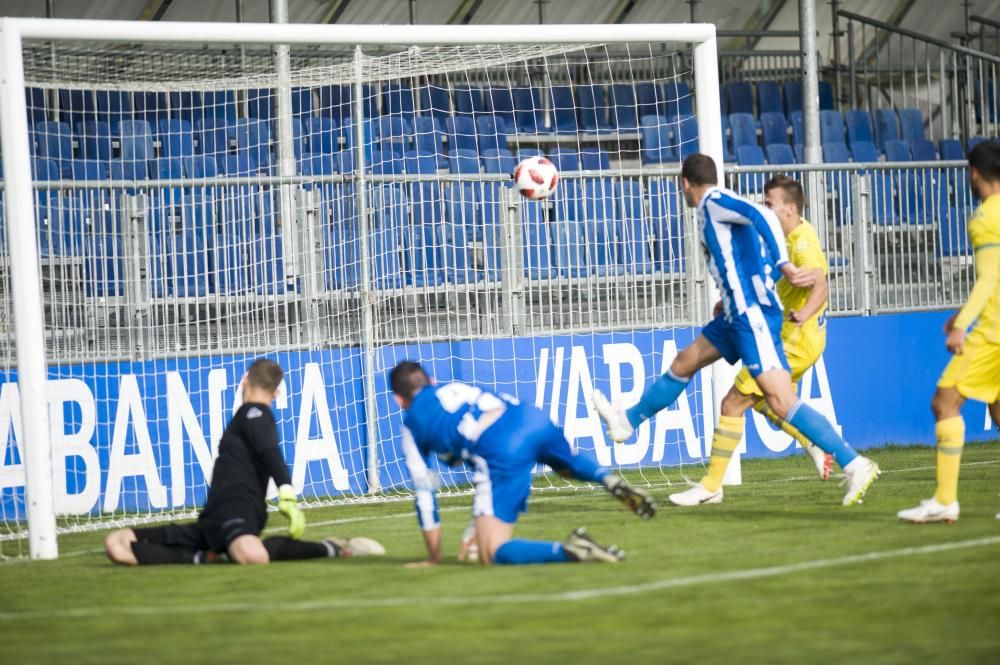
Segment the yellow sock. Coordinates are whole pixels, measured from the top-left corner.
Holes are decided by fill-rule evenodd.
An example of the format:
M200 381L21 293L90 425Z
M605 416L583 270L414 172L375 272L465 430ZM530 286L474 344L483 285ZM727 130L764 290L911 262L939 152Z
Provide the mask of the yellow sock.
M721 416L714 433L709 468L706 476L702 479L701 483L709 492L716 492L721 486L729 461L740 442L744 429L744 416L735 417Z
M937 451L936 456L937 480L937 489L935 497L939 503L947 505L957 500L957 490L961 455L964 443L964 420L960 415L936 422Z
M786 421L778 416L770 407L763 398L754 404L754 409L765 416L771 423L777 426L783 431L791 436L803 446L803 448L807 448L813 445L811 441L796 428Z

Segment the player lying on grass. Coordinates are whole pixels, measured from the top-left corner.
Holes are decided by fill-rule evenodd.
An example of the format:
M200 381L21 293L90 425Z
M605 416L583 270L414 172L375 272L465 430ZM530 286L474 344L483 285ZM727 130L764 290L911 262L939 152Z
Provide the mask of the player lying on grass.
M969 234L973 245L976 279L967 303L945 323L946 347L954 355L941 376L931 403L936 423L937 452L936 457L937 486L935 495L913 508L900 511L897 515L901 520L916 523L957 521L960 512L957 491L960 463L964 442L964 422L960 409L967 398L986 402L993 421L1000 427L1000 141L986 141L975 146L968 155L968 173L973 194L982 202L969 221Z
M554 425L541 410L458 381L438 387L418 363L403 361L390 372L389 382L397 403L404 409L402 443L407 466L415 489L415 503L429 559L415 565L435 565L442 560L441 530L436 505L436 479L428 467L428 458L432 453L448 465L466 464L473 470L474 498L472 507L480 562L487 564L522 564L579 561L619 561L624 555L618 548L600 546L581 529L574 530L564 543L513 539L513 529L520 513L525 511L532 484L532 472L537 464L545 464L564 476L600 484L643 519L655 514L655 504L645 492L631 487L623 478L599 467L589 455L572 453L562 430Z
M877 465L848 445L824 416L798 398L791 377L780 334L785 316L774 285L779 270L793 287L810 287L814 280L813 272L800 270L790 262L779 221L771 211L719 186L715 163L709 156L697 153L686 158L682 166L682 181L687 204L697 208L701 241L706 253L710 272L714 276L722 296L722 310L674 360L668 372L647 388L636 405L626 410L622 405L613 405L597 390L591 398L615 442L628 439L639 424L674 402L696 372L722 358L733 364L740 359L759 387L769 408L825 452L831 453L847 477L847 491L843 499L844 506L857 503L880 473ZM722 451L733 443L728 428L717 427L712 450Z
M106 554L113 562L130 565L181 563L208 563L225 553L231 561L242 564L265 564L272 561L379 554L384 554L384 548L374 540L363 538L329 538L321 542L300 541L305 529L305 518L298 506L288 469L278 444L278 433L270 405L275 398L283 376L281 367L271 360L258 359L250 366L243 387L243 403L228 425L222 437L205 506L194 523L117 530L106 537L105 546ZM276 536L261 540L260 535L266 521L266 492L269 478L279 486L279 510L289 518L289 536Z
M765 184L765 206L775 213L783 231L790 261L806 275L811 272L813 280L810 286L794 286L786 278L778 281L776 291L787 313L781 329L781 341L790 367L792 383L797 383L803 375L822 355L826 343L825 314L829 291L827 282L828 264L815 230L801 215L804 205L804 194L800 182L785 175L776 175ZM780 418L767 405L763 393L744 366L722 402L708 471L698 484L683 492L672 494L669 498L672 503L683 506L720 503L723 498L722 480L730 459L739 443L744 430L746 411L752 408L760 412L803 445L815 464L821 479L826 481L832 468L832 456L815 446L796 429ZM720 315L722 302L716 305L715 316Z

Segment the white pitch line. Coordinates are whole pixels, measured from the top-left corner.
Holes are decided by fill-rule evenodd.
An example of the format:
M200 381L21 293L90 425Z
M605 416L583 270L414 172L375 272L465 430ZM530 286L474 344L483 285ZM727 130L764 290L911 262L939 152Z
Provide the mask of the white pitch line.
M657 580L638 584L551 593L426 597L396 597L353 600L332 599L278 603L248 603L200 604L176 606L87 607L38 611L0 611L0 621L43 619L80 619L113 614L155 616L175 614L264 613L295 611L342 610L395 607L480 605L546 602L569 602L616 596L632 595L700 585L775 577L819 569L840 567L881 560L899 558L1000 544L1000 535L983 538L931 545L872 552L784 565L731 571Z

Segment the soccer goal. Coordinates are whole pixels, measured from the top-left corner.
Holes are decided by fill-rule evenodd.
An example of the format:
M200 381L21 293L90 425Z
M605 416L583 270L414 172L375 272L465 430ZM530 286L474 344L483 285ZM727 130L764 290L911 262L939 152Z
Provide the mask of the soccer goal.
M2 130L3 201L0 424L0 553L57 557L57 533L193 515L205 498L217 442L240 397L241 376L251 359L265 354L281 362L287 374L275 411L296 488L307 505L399 499L409 492L397 438L401 417L387 390L385 374L400 359L419 359L438 379L474 382L538 405L565 427L572 444L652 485L683 482L685 467L706 460L715 416L711 372L697 377L676 407L639 429L635 442L611 444L586 398L592 388L633 401L708 317L713 300L696 241L695 220L683 202L678 177L681 158L699 150L724 163L715 32L712 25L379 26L169 23L0 19L0 126ZM519 198L509 184L517 160L542 153L556 165L560 178L555 194L538 203ZM465 492L470 480L464 471L441 469L443 491ZM572 488L538 469L542 487Z

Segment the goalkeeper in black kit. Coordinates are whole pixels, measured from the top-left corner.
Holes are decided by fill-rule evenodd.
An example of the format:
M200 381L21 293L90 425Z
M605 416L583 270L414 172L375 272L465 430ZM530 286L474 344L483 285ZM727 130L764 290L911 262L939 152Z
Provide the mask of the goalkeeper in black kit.
M265 564L273 561L384 554L384 548L376 541L366 538L330 538L317 542L299 541L305 530L305 516L299 507L288 469L278 444L278 432L270 406L275 398L283 376L282 368L272 360L258 359L249 368L243 387L243 403L228 425L222 437L206 502L195 523L115 530L105 539L105 550L111 561L128 565L213 562L225 553L232 562L243 564ZM289 520L288 536L260 537L266 521L266 494L269 478L279 487L279 509Z

